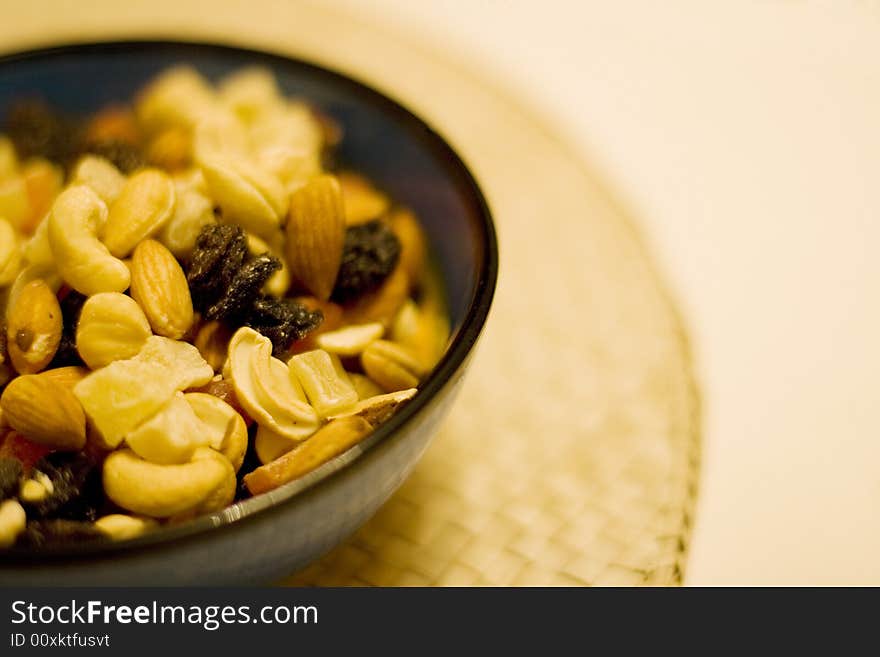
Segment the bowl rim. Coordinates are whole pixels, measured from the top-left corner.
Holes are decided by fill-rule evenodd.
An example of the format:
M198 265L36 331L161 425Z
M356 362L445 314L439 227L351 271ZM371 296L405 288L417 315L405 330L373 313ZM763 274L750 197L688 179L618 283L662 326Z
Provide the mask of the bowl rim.
M459 329L448 346L444 355L419 388L419 393L398 412L380 426L365 440L301 478L266 493L239 501L219 511L203 515L176 526L162 528L135 538L122 541L100 541L36 548L13 547L0 550L0 568L18 565L36 565L66 560L93 559L110 556L121 556L151 548L166 548L185 539L193 539L241 526L249 520L300 502L306 498L302 493L353 469L366 453L396 437L404 436L402 431L456 375L471 353L485 325L496 289L499 263L497 236L489 205L473 173L455 149L436 129L402 103L351 74L295 56L263 49L206 41L178 39L112 39L114 40L74 41L0 54L0 66L5 67L23 61L68 54L103 54L137 49L191 49L247 57L249 63L298 68L311 74L331 79L405 124L434 155L444 161L450 171L455 173L455 184L476 210L474 225L483 240L481 260L475 269L476 283L473 295Z

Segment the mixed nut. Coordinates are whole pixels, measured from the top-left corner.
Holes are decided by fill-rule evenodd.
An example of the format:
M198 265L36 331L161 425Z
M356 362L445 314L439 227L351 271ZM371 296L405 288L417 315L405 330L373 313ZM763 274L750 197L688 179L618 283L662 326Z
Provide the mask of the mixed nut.
M10 110L0 140L0 546L38 546L61 541L127 539L222 508L245 496L264 493L306 474L356 444L411 399L444 350L450 333L439 280L428 263L425 237L416 217L358 174L327 165L341 129L304 102L282 96L270 71L245 68L212 85L191 67L177 67L160 74L127 106L111 106L86 119L65 116L36 101L24 101Z

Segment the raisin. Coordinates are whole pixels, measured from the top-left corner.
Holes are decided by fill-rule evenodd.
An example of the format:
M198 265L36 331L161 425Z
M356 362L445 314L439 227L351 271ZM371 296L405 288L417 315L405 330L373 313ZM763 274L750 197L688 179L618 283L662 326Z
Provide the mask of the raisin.
M47 520L32 520L28 522L25 531L20 534L17 541L17 545L28 547L43 547L49 545L65 543L107 540L106 536L89 522L58 519L49 519Z
M53 111L43 101L21 101L11 107L6 120L5 131L13 143L20 158L43 157L66 166L70 163L80 149L82 129L77 123Z
M239 226L214 225L204 227L200 233L194 251L187 268L187 279L195 308L201 312L206 320L221 320L231 328L248 325L272 340L274 354L283 354L290 344L318 326L322 320L322 314L311 311L292 299L279 299L261 294L260 290L273 273L280 269L281 263L277 258L269 254L249 256L245 232Z
M87 297L71 289L60 299L59 303L62 313L63 323L61 339L59 346L53 359L49 366L50 369L54 368L84 364L76 348L76 329L82 307Z
M246 324L271 340L273 344L273 352L277 356L285 354L291 343L304 337L319 326L323 320L323 315L320 310L310 311L307 307L293 299L279 299L269 296L261 296L254 302L253 307L246 320Z
M235 275L221 298L205 310L205 318L209 320L244 317L250 310L259 293L260 289L274 272L281 268L281 262L273 256L264 254L253 258L242 266Z
M15 458L0 457L0 501L13 497L18 493L19 483L23 470L22 462Z
M243 263L248 253L246 236L242 227L231 225L209 225L202 228L187 269L187 278L195 308L204 311L219 299L230 284Z
M331 298L335 301L342 303L356 299L365 293L376 289L395 268L400 257L401 246L399 240L392 230L381 220L375 220L361 224L352 226L347 228L341 265Z
M129 174L145 166L145 160L141 151L134 145L126 141L115 139L105 139L97 141L91 141L85 144L82 152L100 156L110 161L123 173Z
M29 517L92 521L97 517L97 513L104 501L100 469L92 460L80 453L53 452L44 457L34 465L34 469L44 474L52 481L52 492L39 502L25 504Z

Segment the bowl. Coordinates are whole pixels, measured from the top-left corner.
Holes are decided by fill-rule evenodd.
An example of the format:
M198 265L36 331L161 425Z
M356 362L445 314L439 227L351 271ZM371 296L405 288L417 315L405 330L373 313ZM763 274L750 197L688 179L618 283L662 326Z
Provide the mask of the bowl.
M347 76L310 63L265 52L213 44L160 41L129 41L67 45L0 56L0 116L16 98L37 96L70 113L87 113L114 102L128 102L142 85L167 66L188 62L212 80L242 66L260 65L272 69L284 94L303 96L340 123L346 134L337 155L345 165L362 171L419 215L446 286L452 336L445 356L421 385L419 394L362 443L297 481L217 512L128 541L46 547L39 550L16 548L0 551L0 585L206 585L267 583L296 571L343 541L371 516L405 480L429 444L453 402L490 309L496 282L498 262L496 237L488 206L472 174L448 143L424 121L390 98Z

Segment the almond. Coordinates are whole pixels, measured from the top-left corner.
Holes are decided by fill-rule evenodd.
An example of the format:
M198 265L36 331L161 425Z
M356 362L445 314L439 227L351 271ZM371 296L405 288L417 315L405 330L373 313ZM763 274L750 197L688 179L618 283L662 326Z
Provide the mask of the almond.
M120 259L127 256L140 241L155 234L172 216L175 205L175 189L172 179L165 173L157 169L143 169L129 178L118 197L110 208L104 233L103 242L112 254Z
M7 312L7 350L13 366L20 374L31 374L41 371L50 363L60 344L62 328L62 315L56 296L46 282L41 279L36 279L25 285L17 296Z
M193 323L194 316L192 301L184 272L172 253L160 243L154 240L144 240L135 248L131 265L131 295L142 308L154 332L159 335L174 339L182 338Z
M292 274L304 287L321 300L327 300L332 292L341 262L345 238L346 226L341 188L336 178L330 175L323 175L313 178L291 195L287 229L287 260Z
M12 380L6 387L0 400L4 420L15 430L23 436L33 441L56 449L73 451L82 449L86 441L86 422L83 408L69 387L52 378L39 375L22 375Z
M264 493L296 479L310 472L355 445L372 432L372 426L360 416L348 416L333 420L323 427L308 440L298 447L267 464L259 467L244 477L244 483L253 495Z

